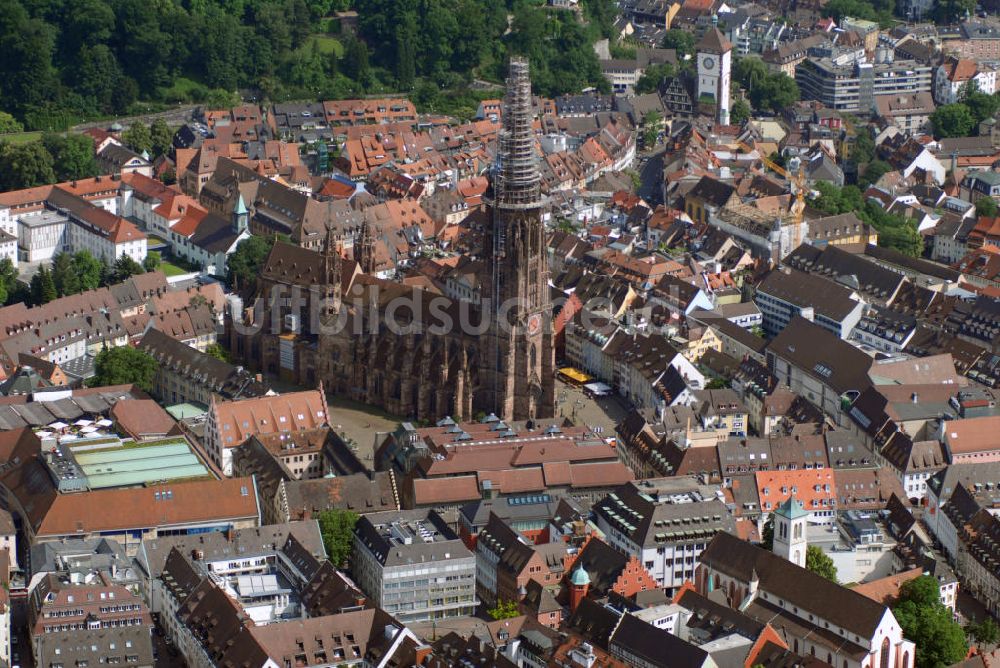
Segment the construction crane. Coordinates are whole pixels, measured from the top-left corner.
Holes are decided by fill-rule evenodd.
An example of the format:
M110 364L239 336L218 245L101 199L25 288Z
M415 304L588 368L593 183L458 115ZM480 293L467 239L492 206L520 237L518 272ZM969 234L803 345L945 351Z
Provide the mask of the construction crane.
M795 225L793 230L792 245L793 250L803 243L801 231L801 224L804 216L806 187L804 164L800 164L798 172L794 175L780 165L760 154L759 158L764 166L786 179L790 185L792 193L795 197L795 202L791 209L794 216ZM749 154L756 150L744 142L740 141L736 143L740 149Z

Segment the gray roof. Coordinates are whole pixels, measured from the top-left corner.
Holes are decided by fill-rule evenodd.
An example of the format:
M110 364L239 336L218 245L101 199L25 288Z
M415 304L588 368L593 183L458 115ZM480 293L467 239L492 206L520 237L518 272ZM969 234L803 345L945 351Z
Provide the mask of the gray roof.
M861 307L861 303L852 298L853 290L821 277L790 269L771 271L757 288L757 293L767 295L792 304L800 308L812 306L816 312L838 322L842 321L855 310Z
M199 383L226 399L232 399L262 396L267 393L268 388L243 369L213 357L155 329L150 328L138 344L138 348L153 356L160 366L189 379L197 379Z
M696 485L685 491L693 495L689 498L702 499L680 503L673 503L668 495L661 495L662 502L657 502L644 490L633 485L626 485L603 499L592 508L594 512L629 538L633 543L647 547L658 547L681 542L705 542L719 531L736 532L735 521L723 501L713 496L703 494Z
M700 556L701 563L714 570L748 583L755 572L759 580L759 590L782 598L790 605L814 614L866 639L870 638L888 610L886 606L798 566L769 551L750 544L729 533L718 533Z
M992 483L996 489L1000 490L1000 462L978 462L973 464L951 464L928 479L927 484L929 490L943 502L949 500L957 487L963 485Z
M362 516L355 527L356 542L364 545L384 567L466 558L475 559L473 555L437 512L432 510L409 510L411 511L373 513ZM409 545L393 536L394 525L414 534L415 539ZM420 525L430 534L422 539L416 524Z
M204 553L206 559L219 559L230 555L274 552L274 544L283 545L290 535L294 535L297 540L314 554L325 556L326 554L318 524L315 519L236 530L231 537L227 533L215 532L183 536L165 536L143 541L136 555L136 564L149 577L159 577L171 549L175 547L186 554L195 549Z
M782 358L802 371L823 383L840 395L851 390L861 392L871 385L868 373L873 361L869 356L822 327L800 317L795 317L768 346L768 356L773 355Z
M836 246L827 246L821 249L803 244L783 260L784 264L802 271L826 277L851 286L856 285L856 289L864 295L874 297L883 301L891 299L905 279L903 275L880 266L861 255L852 254Z
M64 665L69 666L89 665L94 666L104 665L133 666L154 666L151 630L149 626L141 625L128 626L46 633L36 647L40 655L39 665L44 666ZM21 648L22 653L28 648Z

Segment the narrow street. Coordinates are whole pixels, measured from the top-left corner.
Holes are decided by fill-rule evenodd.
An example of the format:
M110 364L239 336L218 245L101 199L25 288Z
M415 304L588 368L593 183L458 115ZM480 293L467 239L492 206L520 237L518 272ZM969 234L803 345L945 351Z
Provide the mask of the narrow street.
M98 128L106 129L115 122L127 128L134 123L140 122L147 125L158 119L165 120L169 126L178 126L190 120L192 112L201 105L186 105L165 111L135 116L118 118L85 123L74 126L72 130L78 132L89 129Z
M662 189L661 184L662 180L663 158L666 148L660 145L654 153L637 155L636 169L639 173L641 182L638 193L652 208L662 203Z

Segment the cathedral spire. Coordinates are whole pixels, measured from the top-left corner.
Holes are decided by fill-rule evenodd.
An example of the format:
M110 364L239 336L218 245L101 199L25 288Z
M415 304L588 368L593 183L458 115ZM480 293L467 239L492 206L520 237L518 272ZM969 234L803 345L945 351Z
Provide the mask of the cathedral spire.
M323 249L323 280L326 285L330 287L335 287L339 290L341 282L341 258L338 246L338 239L332 227L333 226L327 226Z
M354 247L354 258L363 273L369 274L373 274L376 268L375 247L375 240L373 231L367 214L363 219Z
M340 310L342 293L341 264L341 259L338 236L334 231L332 226L327 226L322 253L322 275L319 281L322 287L322 297L321 312L323 321L328 323L333 321L337 316Z
M504 208L515 208L540 205L540 175L538 170L533 127L533 110L528 60L521 57L513 57L510 62L503 114L503 129L499 138L499 156L495 192L497 206Z

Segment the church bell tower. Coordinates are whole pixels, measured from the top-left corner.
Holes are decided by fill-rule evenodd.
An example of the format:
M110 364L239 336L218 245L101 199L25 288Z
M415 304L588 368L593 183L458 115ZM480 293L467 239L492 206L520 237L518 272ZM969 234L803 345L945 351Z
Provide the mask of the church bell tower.
M533 126L533 113L528 61L514 56L510 61L503 115L503 127L498 136L497 161L493 169L489 207L492 223L484 240L485 272L483 279L483 316L490 318L489 328L482 339L480 385L477 394L477 408L506 420L522 420L552 416L554 412L554 349L549 292L546 238L542 216L543 208Z

